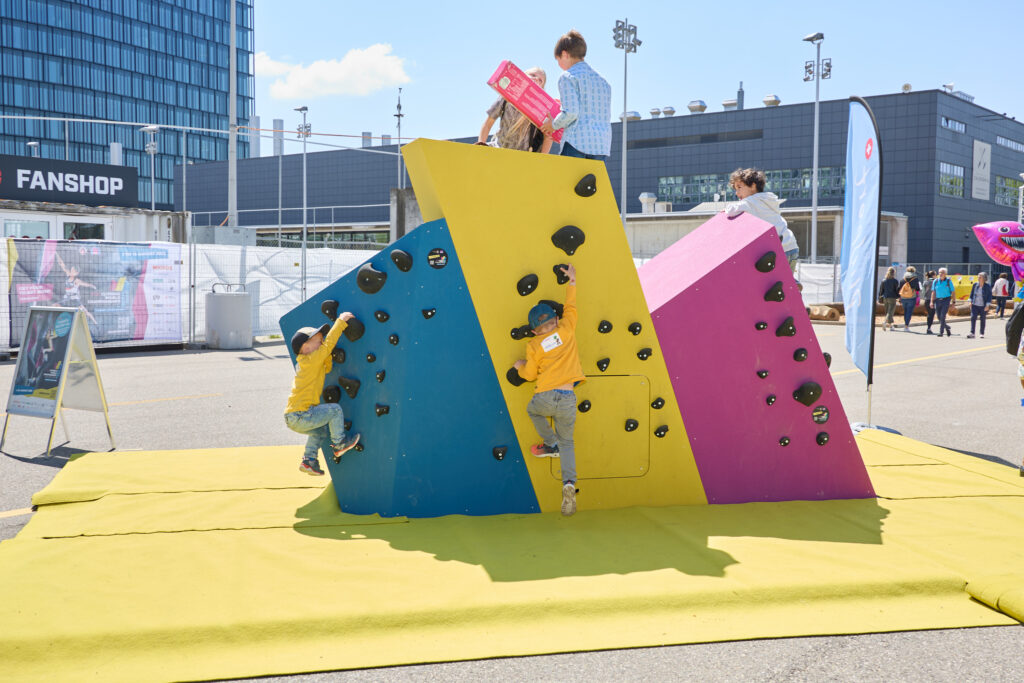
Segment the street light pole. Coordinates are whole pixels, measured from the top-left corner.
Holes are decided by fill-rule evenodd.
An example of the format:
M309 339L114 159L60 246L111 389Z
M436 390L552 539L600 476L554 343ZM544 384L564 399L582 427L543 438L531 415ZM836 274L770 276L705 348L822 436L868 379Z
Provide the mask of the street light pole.
M824 73L822 69L821 44L824 38L824 34L819 32L807 36L802 40L814 44L816 48L816 57L815 62L805 62L805 81L815 80L814 125L812 183L812 208L810 238L810 263L817 263L817 221L819 173L819 134L820 118L819 114L820 94L820 80L830 78L831 60L826 60Z
M307 148L306 142L311 130L310 125L307 121L307 106L302 106L294 109L302 114L303 120L298 132L303 141L303 196L302 200L303 222L301 257L301 301L306 301L306 291L307 267L306 263L307 241Z
M627 121L628 117L627 94L628 64L628 54L636 51L637 47L641 45L642 41L636 38L636 26L628 23L628 17L624 20L617 20L612 34L615 40L615 47L624 51L623 110L621 120L622 127L621 132L622 145L621 160L621 188L620 192L621 212L621 218L624 229L626 228L627 198Z
M39 158L39 151L40 143L37 141L30 141L26 143L29 148L30 152L30 156L35 158Z
M149 135L149 140L145 147L146 153L150 155L151 177L151 210L155 211L155 157L158 147L155 136L159 130L159 126L153 125L141 127L140 131Z
M401 96L402 88L398 88L397 112L395 115L397 122L397 131L396 148L398 152L398 189L404 189L404 173L403 160L401 154L401 120L405 115L401 113L402 108L401 103Z
M1018 223L1024 224L1024 173L1020 173L1019 175L1022 181L1021 185L1018 189Z

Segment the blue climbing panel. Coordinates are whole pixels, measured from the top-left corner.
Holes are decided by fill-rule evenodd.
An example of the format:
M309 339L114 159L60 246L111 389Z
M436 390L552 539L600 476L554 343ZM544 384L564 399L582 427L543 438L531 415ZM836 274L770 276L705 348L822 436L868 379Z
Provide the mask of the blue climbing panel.
M338 345L346 354L345 362L333 365L324 386L338 385L339 375L361 383L353 400L342 389L340 403L354 431L362 433L363 451L348 451L337 465L328 456L327 465L343 512L389 516L430 517L452 514L482 515L536 512L540 509L446 222L442 219L422 225L366 262L387 276L382 288L370 295L358 287L358 267L281 318L280 325L286 341L300 327L326 324L320 305L329 299L339 302L339 311L351 311L365 326L365 334L354 343L343 335ZM391 257L399 249L412 257L412 267L404 273ZM384 311L387 321L379 322L375 313Z

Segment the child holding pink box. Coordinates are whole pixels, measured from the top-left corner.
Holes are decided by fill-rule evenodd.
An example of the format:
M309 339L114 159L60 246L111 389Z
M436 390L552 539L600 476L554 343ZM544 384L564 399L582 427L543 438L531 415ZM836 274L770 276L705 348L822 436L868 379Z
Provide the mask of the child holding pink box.
M524 115L503 97L499 98L487 111L487 117L480 132L476 145L487 145L516 150L537 152L548 154L554 140L542 132ZM537 66L526 70L525 74L542 89L546 85L546 76L545 71ZM487 140L494 123L500 119L499 131L489 144Z
M560 38L556 44L554 54L560 68L564 71L558 82L561 111L556 117L545 120L541 128L545 134L552 135L555 131L564 129L564 136L561 141L561 155L604 160L611 152L611 89L607 81L584 61L587 49L583 36L575 29Z

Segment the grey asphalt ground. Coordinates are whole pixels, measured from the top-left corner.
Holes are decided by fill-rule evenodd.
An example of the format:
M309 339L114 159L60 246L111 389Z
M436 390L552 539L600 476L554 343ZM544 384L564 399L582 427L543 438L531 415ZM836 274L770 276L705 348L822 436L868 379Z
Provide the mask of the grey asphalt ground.
M534 680L538 681L673 680L731 681L880 680L921 681L1016 681L1024 679L1024 628L1013 626L850 636L764 640L477 661L328 673L271 679L293 681ZM295 435L285 428L281 416L292 372L284 343L265 341L246 351L170 351L101 355L99 361L118 450L147 450L299 443ZM924 335L924 328L877 333L871 422L896 429L910 437L1017 467L1024 456L1024 393L1016 376L1016 361L1004 351L1002 323L990 321L987 339L966 339L967 322L954 322L952 339ZM28 514L4 515L30 506L31 495L48 483L73 452L110 449L101 414L67 410L71 440L66 443L58 423L53 455L43 458L49 422L20 416L12 416L0 465L0 540L12 538L30 518ZM867 421L865 382L845 351L843 326L815 325L821 346L833 356L832 372L850 421ZM14 362L0 363L0 386L10 387Z

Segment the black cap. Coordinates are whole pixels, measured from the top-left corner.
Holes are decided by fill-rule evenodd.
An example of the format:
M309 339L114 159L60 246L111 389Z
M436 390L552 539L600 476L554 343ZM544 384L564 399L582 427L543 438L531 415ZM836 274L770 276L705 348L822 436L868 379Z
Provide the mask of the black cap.
M332 325L328 323L319 328L309 327L303 327L296 331L291 340L291 348L296 356L300 355L301 348L313 335L319 333L325 337Z

